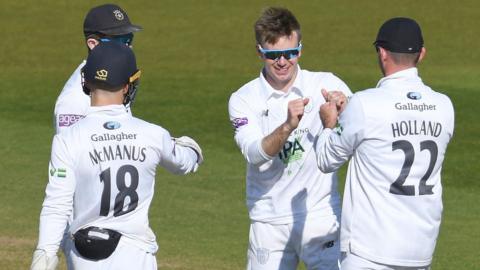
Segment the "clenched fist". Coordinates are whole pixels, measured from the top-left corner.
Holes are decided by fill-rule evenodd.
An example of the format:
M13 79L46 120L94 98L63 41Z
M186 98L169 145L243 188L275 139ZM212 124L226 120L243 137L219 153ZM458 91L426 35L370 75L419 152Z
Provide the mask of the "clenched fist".
M327 90L323 89L321 90L323 97L324 97L326 102L331 102L335 104L337 108L339 114L345 109L348 100L344 93L340 91L331 91L327 92Z
M291 130L292 131L296 128L297 128L300 121L304 113L304 109L307 104L309 103L309 99L307 98L298 98L300 99L291 100L288 104L288 113L286 123Z

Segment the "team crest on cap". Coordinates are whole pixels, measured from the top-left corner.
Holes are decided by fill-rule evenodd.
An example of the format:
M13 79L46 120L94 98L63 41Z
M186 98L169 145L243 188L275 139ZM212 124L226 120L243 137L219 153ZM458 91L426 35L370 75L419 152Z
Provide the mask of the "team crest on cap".
M124 17L123 13L119 10L114 10L113 12L115 16L116 19L121 21L122 19L123 21Z
M108 71L104 69L100 70L99 69L96 73L95 79L99 80L106 81L108 76Z

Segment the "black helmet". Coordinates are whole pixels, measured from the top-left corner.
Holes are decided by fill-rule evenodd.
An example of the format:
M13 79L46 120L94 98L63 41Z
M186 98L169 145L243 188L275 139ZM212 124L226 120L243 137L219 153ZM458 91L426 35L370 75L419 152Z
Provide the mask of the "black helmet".
M124 101L125 105L132 103L135 97L136 92L141 72L137 68L135 56L131 48L121 43L113 41L99 43L91 52L88 57L85 65L82 69L82 83L84 91L88 96L90 93L88 86L93 86L110 91L117 91L127 84L129 85L129 89Z

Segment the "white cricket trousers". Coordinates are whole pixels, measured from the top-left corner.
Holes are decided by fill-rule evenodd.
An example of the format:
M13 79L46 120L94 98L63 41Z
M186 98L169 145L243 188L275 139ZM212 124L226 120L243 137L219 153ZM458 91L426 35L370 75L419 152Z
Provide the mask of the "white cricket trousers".
M411 267L395 266L382 264L371 261L358 256L349 252L341 252L341 270L429 270L431 266L415 267Z
M303 261L307 269L312 270L338 270L340 253L339 246L339 222L337 216L333 215L324 217L309 217L297 219L294 223L277 225L259 222L252 222L250 228L247 270L296 270L300 260Z
M70 270L141 270L157 270L157 264L155 254L149 253L144 250L130 244L126 244L122 236L114 252L107 258L103 260L94 261L86 259L80 256L73 245L72 240L67 243L71 245L69 249L71 262L68 268Z

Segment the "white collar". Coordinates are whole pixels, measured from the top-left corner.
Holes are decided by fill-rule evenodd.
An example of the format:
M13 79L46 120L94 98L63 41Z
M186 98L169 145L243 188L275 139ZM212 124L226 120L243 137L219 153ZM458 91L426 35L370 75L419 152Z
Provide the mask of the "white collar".
M380 88L381 86L385 86L396 80L406 80L422 82L421 78L418 76L418 72L417 68L414 67L399 71L388 76L381 78L377 84L376 88Z
M116 115L127 114L127 109L124 105L120 104L113 104L115 105L95 106L90 106L86 115L99 113L113 116Z
M288 91L286 92L274 89L266 79L263 73L263 68L260 72L260 76L261 92L265 100L266 100L273 96L283 96L287 94L292 91L296 91L299 95L303 97L304 95L302 89L304 89L301 69L299 65L297 65L297 71L296 76L292 85Z

